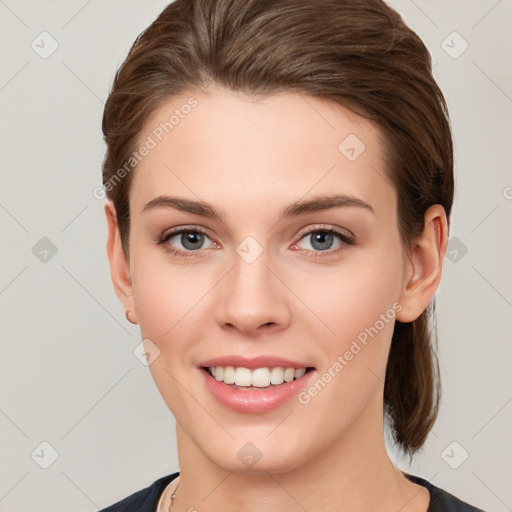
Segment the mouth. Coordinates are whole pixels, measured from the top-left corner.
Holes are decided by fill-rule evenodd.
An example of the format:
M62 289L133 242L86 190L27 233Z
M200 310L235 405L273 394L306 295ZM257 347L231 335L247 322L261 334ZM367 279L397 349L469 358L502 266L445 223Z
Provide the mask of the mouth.
M200 368L214 379L225 384L234 389L245 390L267 390L280 387L284 384L292 382L302 378L306 374L314 370L314 367L297 368L277 366L271 367L263 367L251 369L245 367L223 366L204 366Z
M261 354L250 357L239 354L232 354L215 357L198 363L196 368L203 380L206 390L210 396L223 406L240 413L248 413L255 414L271 412L288 403L317 378L318 372L312 364L313 359L292 359L274 354Z

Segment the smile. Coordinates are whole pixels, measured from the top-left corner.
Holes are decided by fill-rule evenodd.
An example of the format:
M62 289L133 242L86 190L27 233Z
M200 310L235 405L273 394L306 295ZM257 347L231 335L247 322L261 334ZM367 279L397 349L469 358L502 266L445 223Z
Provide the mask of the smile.
M207 372L218 381L220 381L237 388L266 388L283 384L285 382L291 382L303 376L309 368L266 367L251 369L243 367L223 366L206 367Z
M302 368L280 367L265 367L250 369L244 367L222 366L203 367L199 369L205 380L205 384L207 389L217 402L226 407L237 412L255 414L269 412L278 408L300 393L315 376L318 372L312 367Z

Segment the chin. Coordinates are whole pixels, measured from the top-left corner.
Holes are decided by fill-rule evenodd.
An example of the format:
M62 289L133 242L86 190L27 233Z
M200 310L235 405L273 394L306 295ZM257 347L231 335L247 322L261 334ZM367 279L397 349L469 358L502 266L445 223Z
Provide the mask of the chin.
M265 428L265 433L259 436L242 435L236 436L228 441L204 447L204 452L213 463L229 472L244 474L277 473L285 473L301 467L307 462L308 457L304 450L305 446L311 447L312 443L305 439L293 441L290 435L278 436L271 440L268 436L269 429Z

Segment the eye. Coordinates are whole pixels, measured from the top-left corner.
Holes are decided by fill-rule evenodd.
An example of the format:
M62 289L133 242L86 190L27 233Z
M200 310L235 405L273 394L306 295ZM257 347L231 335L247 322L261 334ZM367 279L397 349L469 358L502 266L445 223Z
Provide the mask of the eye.
M201 249L206 249L218 247L218 245L209 238L205 232L197 228L180 228L164 234L160 239L158 243L164 245L165 249L177 255L187 255L186 253L198 252Z
M301 249L312 252L326 252L331 253L344 248L355 243L353 238L347 234L332 228L315 228L317 229L310 230L301 236L301 239L290 248L295 249Z

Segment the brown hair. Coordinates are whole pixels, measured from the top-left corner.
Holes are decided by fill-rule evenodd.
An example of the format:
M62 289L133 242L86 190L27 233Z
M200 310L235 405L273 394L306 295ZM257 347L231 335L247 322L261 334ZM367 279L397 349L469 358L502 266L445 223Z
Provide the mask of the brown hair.
M403 243L409 246L422 231L425 211L433 204L442 204L449 219L453 198L453 151L450 125L445 100L432 75L430 55L419 37L405 24L400 15L380 0L176 0L136 39L125 61L117 72L105 107L102 126L107 149L103 167L103 183L116 209L124 252L129 258L129 191L132 174L126 168L146 120L162 103L177 95L198 90L211 82L248 95L269 95L280 92L292 91L340 104L376 123L384 135L387 175L397 190L399 227ZM435 350L435 328L428 326L434 302L416 321L409 323L396 322L387 368L384 395L385 412L395 441L410 456L422 446L437 417L440 394L439 370ZM121 165L125 171L116 183L112 179L120 176Z

